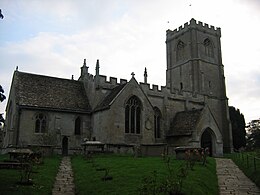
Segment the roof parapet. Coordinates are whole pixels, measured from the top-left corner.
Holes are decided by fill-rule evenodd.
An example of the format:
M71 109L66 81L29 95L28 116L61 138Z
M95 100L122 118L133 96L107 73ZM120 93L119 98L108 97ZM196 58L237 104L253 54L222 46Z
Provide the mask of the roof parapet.
M186 22L183 27L183 25L173 30L168 29L166 32L167 34L167 40L172 38L173 37L185 32L190 29L194 28L201 31L213 34L219 36L221 36L221 29L218 27L217 27L210 25L206 24L208 23L203 23L200 21L197 22L193 17L189 22L190 23Z

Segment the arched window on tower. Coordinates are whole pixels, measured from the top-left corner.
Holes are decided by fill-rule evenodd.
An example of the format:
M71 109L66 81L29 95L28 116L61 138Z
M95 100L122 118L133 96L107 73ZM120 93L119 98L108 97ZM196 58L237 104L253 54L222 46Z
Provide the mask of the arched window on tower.
M213 45L211 41L207 38L207 39L204 40L205 55L212 58L214 57Z
M160 128L161 124L161 114L160 110L156 107L154 109L154 137L157 138L161 138L161 126Z
M75 121L75 135L80 135L81 133L81 121L80 117L77 117Z
M47 126L46 123L47 125L46 115L42 114L44 113L40 113L36 115L35 122L35 133L46 133L46 129L47 131L46 126Z
M176 58L177 56L177 61L185 59L184 58L184 48L185 46L183 42L181 41L179 41L177 45L177 53Z
M142 133L141 132L141 101L136 96L132 96L127 102L125 108L125 133L138 134Z

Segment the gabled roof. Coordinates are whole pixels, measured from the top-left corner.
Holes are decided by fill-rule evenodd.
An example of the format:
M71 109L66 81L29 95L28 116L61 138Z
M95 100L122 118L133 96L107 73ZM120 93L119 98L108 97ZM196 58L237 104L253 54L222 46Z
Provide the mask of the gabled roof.
M94 110L95 111L99 111L107 109L109 109L110 106L113 101L121 91L124 87L127 84L123 84L118 86L117 86L111 90L111 91L103 100L103 101L98 104Z
M14 82L16 94L16 103L21 106L37 108L55 110L60 110L74 112L82 112L87 113L91 112L91 108L82 82L73 80L51 77L39 75L20 72L16 71L14 75Z
M195 110L178 112L174 118L171 125L170 130L167 136L188 136L192 134L192 132L195 128L200 118L202 111L202 109L198 110Z

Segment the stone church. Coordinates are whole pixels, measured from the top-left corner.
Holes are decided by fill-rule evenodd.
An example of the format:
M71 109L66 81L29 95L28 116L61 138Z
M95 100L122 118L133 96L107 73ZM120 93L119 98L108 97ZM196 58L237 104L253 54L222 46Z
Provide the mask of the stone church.
M97 61L95 75L90 74L85 59L81 70L81 74L78 80L58 78L22 72L14 71L10 93L6 109L6 122L4 132L5 136L3 148L6 152L8 148L36 146L47 146L52 145L58 153L72 153L80 149L83 142L87 140L99 141L105 145L107 150L117 149L126 151L133 146L158 146L162 145L172 147L182 146L197 147L209 147L212 156L220 156L232 150L232 138L228 107L228 99L226 95L224 69L222 62L220 36L221 38L221 29L192 19L175 30L167 30L166 41L167 64L166 75L166 85L159 89L157 85L150 85L147 81L147 70L144 71L144 82L138 82L132 72L132 77L129 81L112 77L108 79L104 76L99 74L99 61Z

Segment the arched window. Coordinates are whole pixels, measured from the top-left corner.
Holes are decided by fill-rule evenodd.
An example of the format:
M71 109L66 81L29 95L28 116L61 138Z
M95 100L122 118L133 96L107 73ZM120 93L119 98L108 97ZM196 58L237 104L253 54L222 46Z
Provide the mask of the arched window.
M180 82L180 90L183 90L183 84L184 83Z
M77 117L75 121L75 135L80 135L81 133L81 121L80 117Z
M125 111L125 133L138 134L140 134L141 130L141 102L136 96L132 96L127 102L126 104Z
M40 113L36 115L35 126L35 133L45 133L46 131L46 123L47 125L46 116L42 113Z
M213 57L212 58L214 57L213 45L211 41L207 38L207 39L204 40L205 55L209 57Z
M184 48L185 46L183 42L181 41L179 41L177 45L177 61L185 59L184 58Z
M161 121L161 114L160 110L156 107L154 109L154 134L155 138L161 138L161 127L160 129Z

